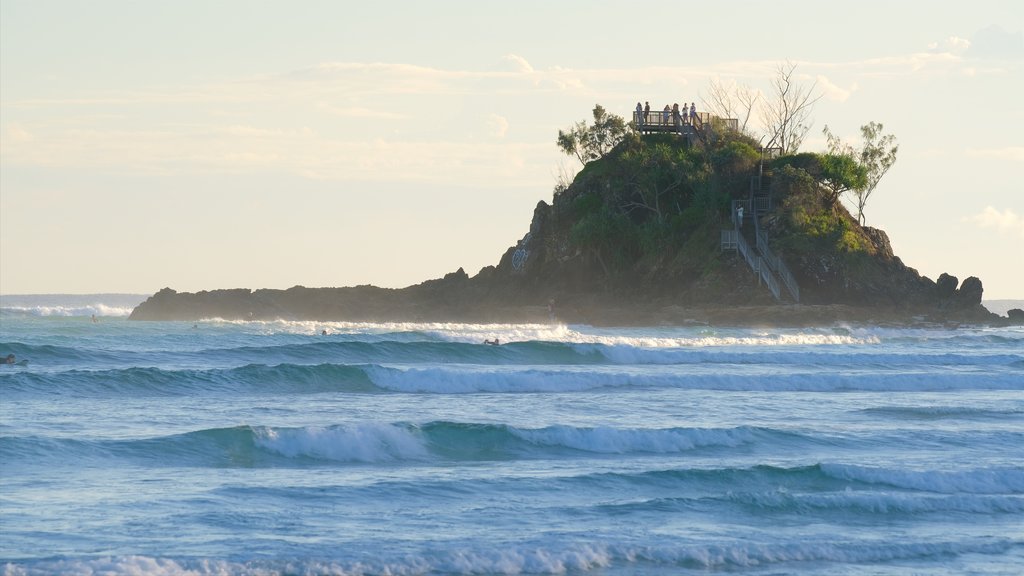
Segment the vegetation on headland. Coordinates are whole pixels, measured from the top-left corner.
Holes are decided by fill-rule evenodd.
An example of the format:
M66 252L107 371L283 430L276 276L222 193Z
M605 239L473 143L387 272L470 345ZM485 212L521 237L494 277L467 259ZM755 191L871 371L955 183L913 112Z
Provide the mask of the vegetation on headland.
M762 147L748 127L753 105L749 97L737 98L749 105L738 131L712 117L698 134L641 133L636 126L596 105L592 125L582 121L558 133L557 146L582 164L579 174L556 185L551 203L538 202L528 233L504 254L496 266L487 266L472 278L462 270L397 291L372 287L272 290L240 290L179 294L166 288L134 311L133 319L260 318L294 318L328 320L531 321L556 316L564 321L598 323L705 322L735 324L810 324L839 321L890 321L989 322L997 320L981 306L982 285L976 277L960 282L946 273L937 282L923 277L893 254L885 232L862 225L865 201L896 158L895 137L883 135L881 124L870 123L861 128L865 139L858 151L826 132L831 147L826 153L799 152L815 93L792 82L792 68L780 67L775 104L764 104L768 141L779 146ZM734 227L736 201L749 201L754 183L772 198L770 210L756 214L758 224L800 285L800 307L775 300L736 252L721 250L721 232ZM853 217L840 200L844 194L857 194L858 218Z

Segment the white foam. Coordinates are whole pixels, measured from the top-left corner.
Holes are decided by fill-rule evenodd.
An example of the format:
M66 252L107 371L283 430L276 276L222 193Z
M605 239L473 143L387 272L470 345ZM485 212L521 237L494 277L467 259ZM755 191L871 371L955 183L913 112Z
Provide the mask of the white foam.
M360 424L330 427L282 428L259 427L254 429L256 444L265 449L290 458L305 457L346 462L380 462L426 458L428 453L422 439L407 428L379 423L364 423Z
M505 544L483 543L460 545L445 550L423 551L414 555L388 557L385 547L370 560L273 560L230 561L217 559L180 560L139 556L11 562L2 567L4 576L31 576L57 574L76 576L138 576L143 574L161 576L276 576L282 574L315 574L325 576L366 576L373 574L396 576L420 576L427 574L506 575L583 573L623 566L644 567L643 573L666 574L679 572L682 565L702 569L732 569L790 565L789 570L798 571L801 563L861 564L905 560L946 561L952 556L987 553L998 563L998 556L1023 542L1012 539L968 541L893 542L884 538L848 541L830 539L825 534L819 539L804 538L796 542L766 544L739 538L708 543L668 541L642 545L602 540L600 536L589 535L590 542Z
M128 317L131 313L134 307L115 306L99 303L92 304L71 306L58 305L48 306L7 306L3 308L14 313L28 316L49 317L89 317L94 315L100 317Z
M853 345L876 344L880 342L878 337L868 332L856 335L828 330L781 330L776 332L741 330L719 331L693 328L601 329L555 323L547 324L499 324L390 322L299 321L286 320L246 321L211 318L208 322L254 326L265 333L318 334L326 330L328 334L369 335L404 333L418 333L428 340L479 344L486 340L498 339L503 343L535 341L556 342L575 344L602 344L608 346L626 346L638 348L677 348L739 346L778 346Z

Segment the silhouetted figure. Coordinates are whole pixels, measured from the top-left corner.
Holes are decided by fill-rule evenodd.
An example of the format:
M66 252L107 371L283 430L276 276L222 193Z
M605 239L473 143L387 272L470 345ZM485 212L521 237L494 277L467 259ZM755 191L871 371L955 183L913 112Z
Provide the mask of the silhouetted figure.
M484 344L489 345L497 346L501 344L498 338L495 338L492 342L492 340L484 339Z

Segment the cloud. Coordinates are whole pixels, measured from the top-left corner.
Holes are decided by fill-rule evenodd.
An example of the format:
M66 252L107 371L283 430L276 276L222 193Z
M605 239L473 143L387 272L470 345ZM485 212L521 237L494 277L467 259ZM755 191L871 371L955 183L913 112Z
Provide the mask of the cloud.
M845 89L833 83L825 75L818 75L816 79L817 84L825 98L839 102L845 102L857 88L857 83L853 83L849 89Z
M954 54L962 54L970 48L971 44L970 40L954 36L950 36L940 42L933 42L928 45L929 50L933 52L949 53Z
M525 58L514 54L507 54L502 59L508 69L514 72L521 73L533 73L534 69Z
M984 229L994 229L1000 234L1006 236L1014 236L1024 239L1024 217L1020 216L1010 209L1007 209L1001 212L991 206L987 206L983 211L979 213L966 218L965 219Z
M487 117L486 125L490 134L498 138L503 138L506 136L509 126L509 122L505 117L492 113Z
M27 142L32 140L33 136L30 132L18 125L13 125L8 128L7 133L10 139L15 142Z

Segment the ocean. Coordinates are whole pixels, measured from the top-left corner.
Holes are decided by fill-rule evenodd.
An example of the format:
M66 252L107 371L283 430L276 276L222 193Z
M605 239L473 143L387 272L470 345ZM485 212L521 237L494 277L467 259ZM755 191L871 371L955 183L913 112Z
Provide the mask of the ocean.
M14 353L19 364L0 366L0 573L8 575L471 575L940 574L1020 575L1024 570L1024 328L926 329L841 325L810 329L686 327L610 328L560 324L502 325L311 322L132 322L126 318L139 295L0 299L0 356Z

